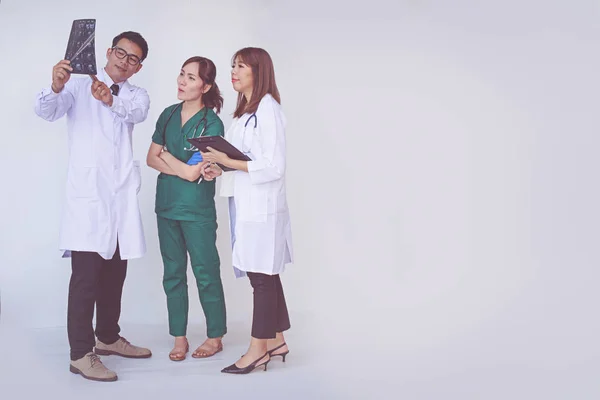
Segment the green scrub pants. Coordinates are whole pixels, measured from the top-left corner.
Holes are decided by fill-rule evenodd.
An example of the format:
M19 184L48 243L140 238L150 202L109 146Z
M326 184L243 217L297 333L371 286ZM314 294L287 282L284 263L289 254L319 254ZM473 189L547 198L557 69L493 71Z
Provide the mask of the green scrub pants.
M206 320L208 338L215 338L223 336L226 332L226 312L223 288L220 275L220 261L216 246L216 221L212 220L198 221L186 221L166 219L158 216L158 232L161 252L164 266L163 285L167 298L167 304L169 323L169 331L172 336L186 336L189 304L187 285L187 253L189 252L193 272L196 279L200 300Z

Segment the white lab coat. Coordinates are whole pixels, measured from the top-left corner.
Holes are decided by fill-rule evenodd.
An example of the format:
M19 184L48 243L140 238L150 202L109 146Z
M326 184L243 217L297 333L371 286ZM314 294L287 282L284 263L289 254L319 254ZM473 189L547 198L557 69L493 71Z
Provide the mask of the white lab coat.
M280 105L271 95L267 94L261 101L256 112L257 126L254 130L254 117L244 126L250 115L246 114L234 120L225 137L234 146L248 155L253 160L248 162L248 172L241 171L225 172L221 184L221 196L230 197L230 224L233 250L232 259L236 277L244 276L246 272L255 272L273 275L283 272L286 264L293 262L293 253L290 217L286 195L285 175L286 163L285 127L286 121Z
M137 196L141 185L140 161L133 160L132 133L135 124L145 120L148 113L150 101L146 91L127 82L122 83L118 96L114 96L113 104L110 108L94 98L91 93L92 78L73 75L60 93L56 94L48 87L36 96L35 113L45 120L54 121L67 114L69 156L66 187L66 199L63 209L59 242L59 248L67 258L71 251L87 251L99 253L104 259L111 259L115 253L118 239L121 259L141 258L146 252L145 240ZM102 68L96 77L110 86L114 83Z

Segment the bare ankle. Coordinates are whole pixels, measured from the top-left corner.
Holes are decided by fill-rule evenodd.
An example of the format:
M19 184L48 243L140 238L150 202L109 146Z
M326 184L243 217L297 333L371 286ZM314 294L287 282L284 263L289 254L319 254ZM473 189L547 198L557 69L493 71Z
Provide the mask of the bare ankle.
M269 339L269 347L277 346L281 345L285 343L285 340L282 333L277 333L276 337L271 339Z
M268 340L266 339L260 339L252 338L249 349L248 353L250 353L256 355L261 355L267 352L268 346Z

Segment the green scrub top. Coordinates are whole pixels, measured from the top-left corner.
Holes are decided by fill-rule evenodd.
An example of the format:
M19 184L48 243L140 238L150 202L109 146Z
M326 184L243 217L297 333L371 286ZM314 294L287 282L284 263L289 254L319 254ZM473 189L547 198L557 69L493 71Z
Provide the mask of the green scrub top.
M161 217L174 220L197 221L217 219L214 200L215 192L215 181L190 182L177 176L160 173L157 179L155 210L156 214ZM221 120L212 109L203 108L185 123L182 128L181 119L181 104L175 104L165 109L158 119L152 141L166 148L173 156L185 163L197 150L186 140L189 138L203 136L224 136L224 127Z

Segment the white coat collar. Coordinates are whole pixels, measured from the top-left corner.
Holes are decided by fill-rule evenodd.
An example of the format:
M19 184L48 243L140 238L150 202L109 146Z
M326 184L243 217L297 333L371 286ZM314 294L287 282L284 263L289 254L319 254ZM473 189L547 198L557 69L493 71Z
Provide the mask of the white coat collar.
M115 83L106 72L104 67L99 70L97 75L98 79L105 83L109 88ZM119 93L122 93L124 89L130 92L131 86L128 81L128 80L125 81L117 84L119 87Z

